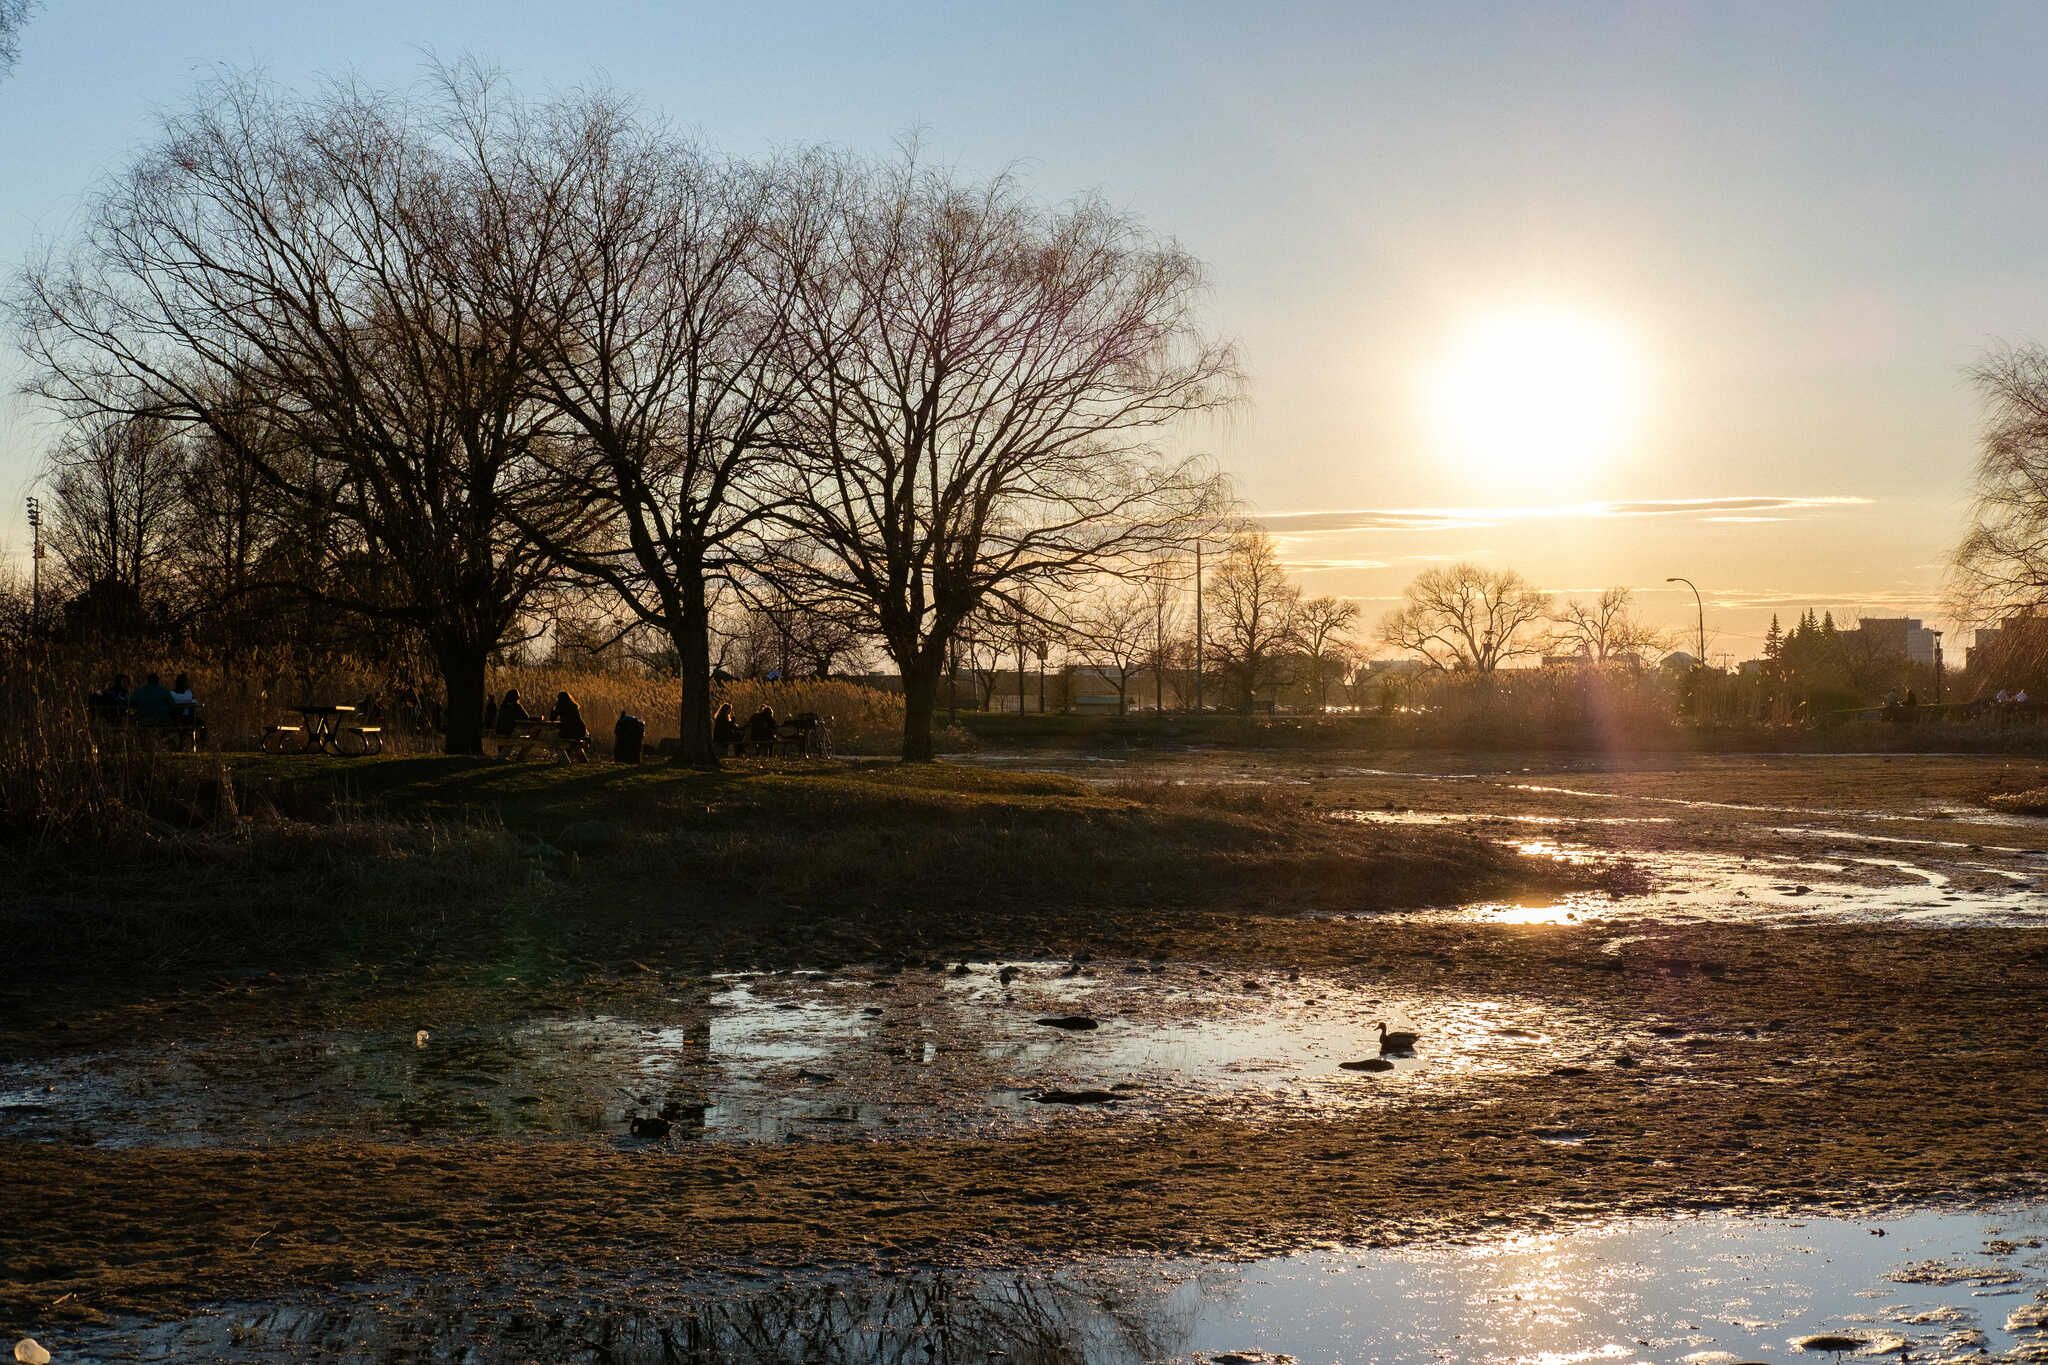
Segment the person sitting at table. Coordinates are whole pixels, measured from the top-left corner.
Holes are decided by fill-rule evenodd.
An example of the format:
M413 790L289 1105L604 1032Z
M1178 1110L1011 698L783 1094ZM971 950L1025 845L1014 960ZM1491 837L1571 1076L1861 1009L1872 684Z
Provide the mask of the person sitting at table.
M116 673L104 691L92 694L87 700L95 718L110 723L119 723L125 716L128 709L130 686L127 674Z
M745 737L745 732L734 716L732 705L728 702L721 704L714 716L712 724L714 753L730 753L737 757Z
M771 706L764 704L750 719L747 728L747 736L757 754L772 755L777 728L777 722Z
M589 761L588 731L578 704L571 694L565 690L559 693L546 719L557 725L559 738L565 753L573 761Z
M196 714L197 706L196 696L188 675L180 672L175 678L171 688L171 702L174 710L180 719L189 719Z
M532 719L521 703L519 690L511 687L505 694L497 709L495 732L500 738L514 735L517 724Z
M153 726L168 725L172 715L173 705L171 691L164 687L157 672L147 674L145 683L129 696L129 706L138 724Z

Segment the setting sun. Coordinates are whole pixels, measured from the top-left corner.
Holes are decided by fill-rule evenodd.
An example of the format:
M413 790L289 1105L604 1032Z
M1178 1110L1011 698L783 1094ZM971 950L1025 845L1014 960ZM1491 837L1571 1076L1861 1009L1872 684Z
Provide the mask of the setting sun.
M1609 322L1564 312L1531 310L1489 318L1459 334L1431 376L1428 395L1431 420L1443 447L1485 480L1553 486L1575 481L1609 462L1633 434L1640 414L1642 382L1639 360L1627 334Z

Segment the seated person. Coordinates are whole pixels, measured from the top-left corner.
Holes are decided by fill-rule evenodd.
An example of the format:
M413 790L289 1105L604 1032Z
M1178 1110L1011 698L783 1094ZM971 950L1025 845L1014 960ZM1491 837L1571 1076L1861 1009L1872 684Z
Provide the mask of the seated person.
M565 689L559 693L546 719L558 725L560 740L567 751L588 760L588 731L578 703Z
M772 754L777 728L777 722L771 707L764 704L750 719L747 726L747 737L757 753Z
M194 718L197 712L197 701L188 674L180 673L175 678L171 688L171 701L174 713L180 721L188 721Z
M128 676L124 674L116 674L105 690L92 695L88 700L95 718L106 722L117 723L125 717L129 702L130 686Z
M495 731L499 737L512 737L518 723L532 719L521 703L519 689L510 688L497 708Z
M162 683L158 674L152 672L147 675L145 683L128 697L129 706L138 724L162 726L169 723L173 712L172 694Z
M715 752L737 754L745 738L745 732L736 720L731 703L723 703L718 709L712 721L712 739Z

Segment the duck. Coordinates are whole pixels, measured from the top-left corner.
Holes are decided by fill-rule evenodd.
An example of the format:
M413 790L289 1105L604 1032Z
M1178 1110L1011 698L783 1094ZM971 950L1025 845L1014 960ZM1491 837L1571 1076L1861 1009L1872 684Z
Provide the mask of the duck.
M1419 1039L1419 1033L1406 1031L1389 1031L1383 1021L1376 1024L1379 1033L1381 1054L1411 1052Z

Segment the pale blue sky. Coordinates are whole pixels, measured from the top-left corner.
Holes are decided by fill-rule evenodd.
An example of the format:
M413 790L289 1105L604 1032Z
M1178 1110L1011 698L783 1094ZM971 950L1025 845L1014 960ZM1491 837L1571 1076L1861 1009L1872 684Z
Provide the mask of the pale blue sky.
M1645 515L1464 516L1458 526L1369 523L1289 537L1313 587L1374 599L1389 596L1425 557L1479 554L1561 589L1643 584L1658 614L1679 618L1664 575L1689 572L1716 598L1725 648L1741 654L1775 598L1874 613L1934 603L1940 556L1953 537L1977 418L1960 369L1991 341L2048 336L2048 167L2037 131L2048 124L2048 7L1981 5L1080 5L706 6L646 3L128 3L46 0L0 93L0 260L12 269L39 240L64 235L83 188L150 138L153 111L183 100L213 64L257 65L292 84L351 69L381 84L413 80L427 52L489 59L534 92L604 78L732 152L821 141L875 150L916 129L936 155L977 171L1018 163L1047 198L1095 189L1183 241L1212 267L1212 323L1241 342L1254 386L1245 411L1190 438L1215 451L1260 509L1288 512L1737 497L1868 499L1778 507L1739 521L1712 507ZM1443 460L1418 392L1462 327L1532 303L1598 319L1626 335L1643 372L1642 416L1612 460L1543 491L1503 471ZM31 408L0 397L0 550L21 549L20 505L47 435ZM10 341L0 378L19 381Z

